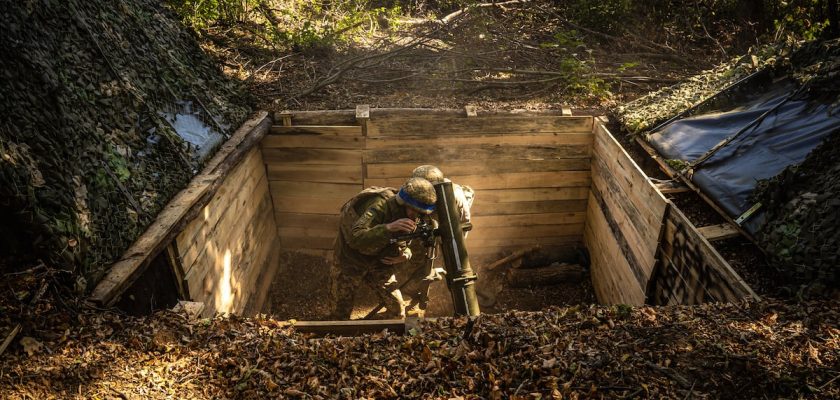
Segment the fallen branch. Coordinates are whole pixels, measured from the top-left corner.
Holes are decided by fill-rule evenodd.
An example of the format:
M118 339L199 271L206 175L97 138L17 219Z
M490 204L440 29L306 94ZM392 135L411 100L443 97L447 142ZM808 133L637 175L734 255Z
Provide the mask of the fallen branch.
M8 346L9 346L21 329L21 325L17 324L9 333L5 339L1 345L0 343L0 355L2 355Z
M485 268L486 271L492 271L501 266L522 258L528 254L537 250L541 247L537 245L530 248L524 249L519 250L501 259L494 262L486 267Z
M498 3L484 3L469 5L469 6L453 12L445 16L438 21L438 23L443 24L447 24L456 18L469 11L473 9L492 7L503 7L507 5L520 4L528 3L531 0L512 0Z
M580 265L570 264L555 264L539 268L517 269L507 270L506 279L511 287L529 287L550 285L564 283L578 283L584 280L584 270Z

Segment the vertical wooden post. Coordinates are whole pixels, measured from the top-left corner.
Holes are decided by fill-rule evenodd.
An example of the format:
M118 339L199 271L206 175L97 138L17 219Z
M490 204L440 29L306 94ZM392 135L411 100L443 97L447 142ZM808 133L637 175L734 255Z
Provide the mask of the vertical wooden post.
M466 116L469 117L476 117L477 115L477 108L473 105L466 105L465 108Z
M572 116L572 112L570 108L566 107L562 107L561 110L561 115L564 116Z
M370 118L370 105L356 105L356 119L359 124L362 128L362 135L367 137L367 125Z
M277 119L281 120L282 126L292 126L292 118L293 114L290 110L285 110L278 113L277 112L276 119Z

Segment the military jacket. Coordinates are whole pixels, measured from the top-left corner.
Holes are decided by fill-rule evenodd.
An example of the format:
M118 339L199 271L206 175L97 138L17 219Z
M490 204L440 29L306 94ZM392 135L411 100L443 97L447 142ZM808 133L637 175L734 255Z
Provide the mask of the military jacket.
M385 224L407 216L404 207L398 204L396 200L396 190L392 188L370 188L363 191L345 204L342 208L339 230L335 245L335 259L343 267L349 267L359 270L367 268L389 267L379 261L383 257L400 255L406 246L405 242L389 243L392 234L386 230Z

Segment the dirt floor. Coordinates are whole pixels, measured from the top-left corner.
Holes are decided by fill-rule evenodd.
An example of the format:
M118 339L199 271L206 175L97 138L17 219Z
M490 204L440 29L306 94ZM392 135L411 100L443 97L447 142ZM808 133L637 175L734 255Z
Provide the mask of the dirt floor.
M325 320L329 313L329 273L331 261L321 255L306 254L298 252L284 252L281 256L281 268L271 287L266 304L262 312L280 320ZM513 310L524 311L537 311L553 306L557 307L592 304L596 302L592 286L586 274L582 282L564 283L542 286L520 288L507 285L505 279L506 267L501 267L491 272L484 271L483 266L490 263L485 260L476 260L472 267L478 268L477 292L482 313L500 313ZM427 317L452 316L453 312L450 293L443 282L432 283L430 290L430 305L423 315ZM362 319L378 303L369 289L363 287L357 297L352 319ZM536 267L550 264L552 260L541 260ZM400 278L407 274L403 271ZM501 253L498 258L505 257Z

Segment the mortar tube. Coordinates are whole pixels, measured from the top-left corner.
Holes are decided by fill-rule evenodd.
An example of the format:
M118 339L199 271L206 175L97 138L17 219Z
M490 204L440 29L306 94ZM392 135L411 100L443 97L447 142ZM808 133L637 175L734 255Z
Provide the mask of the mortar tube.
M434 184L437 197L436 208L439 225L439 233L441 241L441 250L443 254L447 285L452 297L456 316L462 315L473 316L479 315L480 311L474 285L477 278L472 269L464 242L463 229L455 200L452 182Z

